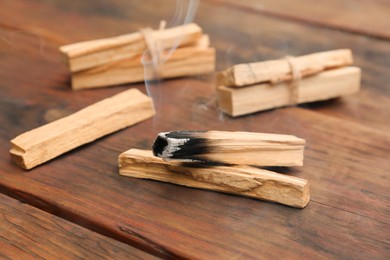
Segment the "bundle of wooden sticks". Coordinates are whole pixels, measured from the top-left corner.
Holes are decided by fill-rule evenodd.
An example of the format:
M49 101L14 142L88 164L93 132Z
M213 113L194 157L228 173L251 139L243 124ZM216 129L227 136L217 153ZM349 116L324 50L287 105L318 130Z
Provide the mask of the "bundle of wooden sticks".
M159 78L167 78L196 75L213 72L215 68L215 49L209 47L209 39L207 35L203 34L202 29L197 25L192 23L180 26L159 30L143 29L138 32L133 33L110 38L88 41L67 45L60 47L60 51L65 54L68 61L69 68L72 74L72 89L94 88L109 86L120 84L138 82L146 80L153 80Z
M119 155L119 174L137 178L149 179L172 183L185 186L217 191L271 201L299 208L304 208L310 200L309 185L307 180L274 172L269 170L258 168L258 166L302 166L305 140L290 135L286 135L240 132L206 131L175 131L159 134L154 142L153 151L131 149Z
M360 76L361 72L359 68L350 66L353 62L351 51L348 49L337 50L317 53L298 57L287 57L283 59L255 63L241 64L236 65L218 74L217 87L219 105L222 111L232 116L238 116L268 109L285 106L328 99L357 92L360 87Z

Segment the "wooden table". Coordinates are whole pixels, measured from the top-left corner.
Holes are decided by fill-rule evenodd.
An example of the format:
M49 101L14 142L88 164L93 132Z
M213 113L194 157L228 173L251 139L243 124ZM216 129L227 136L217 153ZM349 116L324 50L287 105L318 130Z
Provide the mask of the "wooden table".
M263 60L339 48L352 48L355 62L363 71L362 88L359 94L328 101L268 111L234 119L218 113L215 106L214 77L207 76L169 80L148 85L158 111L156 117L72 151L30 171L24 171L12 163L8 152L12 138L26 131L69 114L97 101L132 87L146 92L144 83L95 90L75 91L70 90L69 75L57 47L64 44L126 33L148 26L156 27L161 19L171 20L175 13L176 1L127 1L113 0L91 1L39 0L3 0L0 9L0 192L0 258L151 258L155 256L167 258L235 259L258 258L305 258L388 259L390 255L390 118L389 114L390 96L389 80L390 54L390 33L388 29L389 2L380 0L344 1L324 1L314 4L309 0L289 1L263 1L201 0L195 20L211 37L212 44L217 50L217 69L221 70L236 63ZM247 198L150 181L118 176L117 156L131 147L149 149L157 132L175 129L201 129L234 130L293 134L307 140L304 167L291 170L289 174L308 179L311 186L311 202L302 210Z

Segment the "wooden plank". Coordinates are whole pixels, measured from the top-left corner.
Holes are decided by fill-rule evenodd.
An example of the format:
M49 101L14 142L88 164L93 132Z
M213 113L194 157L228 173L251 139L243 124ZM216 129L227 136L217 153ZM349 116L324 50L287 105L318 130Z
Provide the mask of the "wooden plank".
M309 108L325 114L367 125L386 131L390 131L390 125L382 118L388 115L382 104L390 103L390 88L387 87L386 68L390 67L387 42L368 38L363 36L346 34L339 31L324 29L287 22L282 20L269 18L242 10L236 10L232 7L201 2L197 16L197 20L206 33L211 33L211 44L217 48L217 70L222 70L234 64L264 60L275 59L288 55L301 55L313 52L350 47L354 53L355 65L362 68L362 88L359 94L353 96L322 103L304 105ZM176 1L168 1L160 11L160 15L150 12L155 6L153 0L140 4L131 1L127 2L115 1L104 12L97 6L84 3L61 3L63 8L59 7L56 1L48 2L32 2L24 0L5 0L4 4L5 8L0 10L0 24L11 24L15 27L14 31L2 33L2 38L8 40L10 33L15 40L23 36L28 37L30 43L22 48L27 48L31 51L40 49L39 38L43 38L44 46L40 52L30 52L43 62L41 52L53 58L44 59L44 64L30 72L35 75L47 74L48 79L65 85L68 73L59 56L58 51L48 46L53 45L57 48L61 44L104 37L112 36L133 31L146 26L153 26L159 23L162 15L169 17L175 9ZM17 64L8 62L7 70L0 71L2 78L10 78L12 69L18 68L27 71L29 67L34 66L34 61L22 55L18 58L24 61ZM59 23L46 23L45 18L47 13L55 15ZM107 90L103 90L89 95L105 97L109 93L114 93ZM35 11L21 16L16 16L11 14L23 12L24 7ZM20 55L21 50L18 42L14 41L12 46L13 50L19 50L13 55ZM53 88L43 88L40 84L36 84L35 89L42 90L45 94ZM131 17L133 24L115 17ZM228 20L226 14L237 18ZM214 17L213 21L222 21L210 23L209 17ZM253 27L253 23L264 25L260 27ZM69 22L69 16L76 18ZM370 51L367 51L366 45L370 45ZM66 91L58 93L67 96ZM23 78L17 80L23 84ZM4 48L11 48L3 43ZM30 34L31 30L36 35ZM230 28L225 30L220 28Z
M126 258L149 259L155 259L154 257L142 251L69 222L45 212L1 194L0 199L0 238L1 249L0 256L3 259L81 259L89 258L110 259Z
M215 120L215 115L209 114L201 120L207 120L210 128L236 129L242 127L254 130L264 130L298 134L308 140L305 166L302 171L291 172L296 176L306 178L311 182L313 202L316 206L313 212L307 206L302 215L310 229L302 228L300 217L291 223L289 219L291 212L280 207L240 200L224 195L217 195L153 182L124 180L117 176L117 170L112 165L116 163L117 155L130 145L150 146L155 135L152 122L142 124L105 139L97 145L78 150L45 167L35 169L34 174L22 175L3 157L2 162L4 169L0 179L4 190L35 204L50 208L59 208L60 212L72 212L70 217L81 222L81 216L77 213L82 211L83 219L96 219L96 211L100 211L99 223L106 231L121 237L129 243L133 243L139 235L147 238L143 242L152 248L157 244L164 253L194 256L199 253L189 249L189 245L205 246L202 256L212 254L222 256L232 256L242 253L246 256L255 256L260 248L267 248L274 254L282 254L286 248L282 246L286 240L283 236L286 232L301 237L301 242L293 242L295 249L289 252L288 256L294 256L307 251L310 256L352 255L356 254L340 244L347 238L353 239L358 247L369 248L368 252L385 255L384 246L388 235L386 221L389 215L387 183L383 181L389 169L385 156L388 152L389 142L383 134L360 126L297 108L274 111L254 118L228 119L222 122ZM194 81L184 95L174 91L182 86L183 80L164 85L164 90L171 94L168 104L182 96L184 104L194 104L198 98L207 97L212 90L211 86ZM170 127L191 127L192 107L175 112L177 116L189 120L179 123L173 118L167 119ZM321 231L332 235L332 245L325 240L319 239L315 233ZM325 247L326 251L317 252L314 246L303 242L312 240L320 247ZM220 211L228 214L223 222L216 221ZM242 226L248 232L238 237L236 228ZM236 240L242 240L241 247L228 247ZM322 226L311 224L314 219L321 219ZM372 233L366 234L365 224L372 227ZM274 225L279 229L276 234L270 233ZM363 221L364 225L356 227L354 221ZM269 219L260 225L256 220L264 218ZM330 215L322 216L322 211L327 211ZM220 234L221 229L225 235L221 241ZM254 230L263 236L253 234L250 230ZM28 180L29 184L27 188L22 184ZM47 180L54 184L47 187ZM44 202L39 201L39 197L45 198ZM217 233L210 235L210 229ZM113 202L122 200L120 205ZM336 228L344 225L344 230ZM175 111L171 104L170 111ZM96 162L96 157L103 158ZM261 211L268 211L264 216ZM271 244L276 243L280 249Z
M388 40L390 39L390 34L388 28L388 14L390 11L390 3L385 0L366 0L356 1L350 0L344 1L332 0L324 2L320 2L313 5L310 0L299 0L294 2L286 0L272 1L274 0L262 0L261 2L254 0L232 1L234 0L208 0L221 5L230 5L234 8L240 8L246 11L293 21L311 24L349 32L361 34Z
M377 56L380 56L381 52L381 50L383 46L382 44L378 44L374 45L377 46L379 50L377 54ZM357 113L360 111L353 111L356 112L355 114L358 118L360 113ZM358 102L361 101L355 98L354 101L354 102ZM340 40L341 42L344 38L340 36ZM378 88L380 84L376 84L375 87ZM374 116L377 114L375 113L369 113ZM372 103L376 103L371 101L372 99L368 102ZM364 107L362 103L362 110L361 108L362 112ZM95 93L92 95L100 95ZM76 102L80 102L80 100L76 100ZM378 59L379 62L381 62L381 59ZM372 68L367 68L370 69L372 72ZM373 94L371 97L375 97ZM343 109L343 107L342 107L338 109ZM72 106L72 104L68 104L71 106ZM75 95L71 96L74 97L75 97ZM350 106L346 107L349 108L350 108ZM332 109L332 107L328 108L331 109ZM368 62L367 65L369 65ZM378 109L377 109L378 111L380 110ZM380 71L375 71L378 72ZM46 88L49 89L51 88Z
M390 88L384 87L389 84L383 75L386 75L385 68L390 66L390 60L385 58L389 53L389 42L367 38L363 36L345 34L341 32L291 23L241 11L228 6L218 5L217 11L211 12L215 5L203 2L203 8L198 14L198 19L202 20L212 15L216 21L224 21L223 26L229 29L229 33L208 24L201 27L212 36L212 43L217 49L217 57L222 57L217 62L217 71L222 70L236 64L276 59L288 55L298 56L308 53L350 47L354 55L354 65L362 68L362 84L361 91L353 96L326 102L305 105L304 107L313 108L322 113L351 121L368 125L386 131L390 131L390 124L384 122L382 117L388 117L382 104L390 102ZM370 44L372 52L368 53L364 47L366 43ZM226 15L237 18L233 19L225 19ZM236 20L240 20L240 26L237 26ZM253 24L263 25L255 28Z
M384 179L389 169L385 155L389 153L389 137L371 130L297 108L280 110L247 123L242 119L225 121L224 127L233 129L246 124L251 129L263 128L273 118L278 118L266 129L280 132L293 131L308 139L305 165L301 171L289 172L295 176L306 178L311 182L312 202L299 214L290 211L283 207L230 196L147 181L124 179L118 176L116 167L111 166L117 161L117 154L129 144L141 146L139 139L151 145L152 124L144 124L106 139L98 144L68 155L55 163L38 168L31 175L23 175L3 158L4 171L1 175L1 186L6 192L35 205L49 209L56 209L57 213L85 225L92 225L130 244L141 245L160 255L190 257L233 257L239 255L247 257L284 255L288 257L296 257L303 253L310 257L363 257L373 254L384 257L387 253L386 247L389 236L389 227L386 223L390 214L388 204L389 193L388 188L389 182ZM344 240L354 240L354 247L344 245ZM318 236L318 232L332 238L331 242ZM354 248L366 248L364 252L357 252ZM218 127L217 123L210 123L209 127ZM195 245L203 250L194 250ZM182 116L192 112L187 110ZM28 180L28 188L23 185ZM185 127L192 123L186 122ZM323 248L323 252L316 249Z
M389 99L387 71L389 61L386 57L388 42L285 22L202 2L197 17L205 31L211 33L211 42L217 46L220 70L235 63L276 58L289 54L296 55L318 51L352 46L357 65L363 68L363 89L358 95L320 104L265 112L237 119L225 118L220 120L211 100L215 90L211 83L187 79L162 82L162 88L150 88L153 95L162 97L157 101L158 113L155 119L107 137L97 144L82 147L26 174L14 166L6 156L0 158L0 190L29 203L132 245L145 248L157 255L168 257L176 256L196 258L270 257L351 258L387 257L390 237L388 221L389 215L388 166L389 143L387 106ZM199 129L238 130L292 134L305 138L308 143L304 167L288 174L308 179L311 184L312 201L303 211L243 198L141 180L130 180L117 174L116 162L118 154L131 147L149 149L157 132L178 129ZM0 116L0 153L7 154L9 140L14 136L48 121L57 115L73 112L83 107L86 102L91 103L124 90L123 87L76 93L70 92L66 69L57 55L55 40L48 41L41 52L35 37L28 35L25 40L2 45L0 69L1 87L0 107L3 112ZM0 10L3 23L20 19L19 25L38 27L68 40L104 37L111 32L134 26L145 26L164 15L170 14L169 5L161 7L158 15L153 13L156 2L149 1L132 9L130 3L122 5L113 0L109 8L125 10L121 19L116 19L113 12L104 17L93 4L89 12L74 3L61 3L63 8L56 8L56 1L48 2L8 1L7 8ZM42 18L42 10L52 10L65 25L62 29ZM28 8L21 19L10 14ZM141 24L130 24L124 17L132 17ZM69 15L73 18L70 25L65 24ZM249 25L254 24L262 25L261 29ZM222 25L231 30L221 30ZM24 77L16 77L16 72Z

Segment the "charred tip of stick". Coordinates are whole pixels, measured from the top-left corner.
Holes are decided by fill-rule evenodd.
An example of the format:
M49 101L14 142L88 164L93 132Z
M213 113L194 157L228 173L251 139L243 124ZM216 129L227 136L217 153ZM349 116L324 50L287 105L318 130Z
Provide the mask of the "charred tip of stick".
M163 133L159 133L161 134L158 134L153 144L153 155L158 157L162 157L164 151L167 147L168 146L168 142L165 134Z
M196 131L172 131L170 132L162 132L158 134L153 144L152 148L154 156L165 158L168 158L172 156L172 153L176 151L176 150L180 148L176 146L178 146L186 141L191 134L192 133Z
M204 155L211 152L209 140L208 138L205 138L206 131L194 131L176 131L167 133L166 135L168 143L168 146L164 155L168 158L174 160L185 160L191 162L203 162L208 159Z
M153 153L155 156L163 158L164 160L168 160L172 159L192 162L193 161L198 161L193 158L193 154L202 154L207 152L206 139L200 137L204 131L186 131L177 131L165 132L159 133L153 144Z

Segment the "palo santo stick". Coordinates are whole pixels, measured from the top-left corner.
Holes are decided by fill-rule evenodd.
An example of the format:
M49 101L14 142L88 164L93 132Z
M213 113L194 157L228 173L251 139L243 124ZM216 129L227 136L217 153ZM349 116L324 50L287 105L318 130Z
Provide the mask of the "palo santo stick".
M173 131L167 132L159 133L153 145L153 154L166 160L178 160L184 162L205 162L221 164L243 164L257 166L303 166L303 153L305 142L304 140L291 135L267 134L262 133L240 132L208 131Z
M280 59L254 63L233 65L234 66L218 74L218 85L221 85L231 87L241 87L254 84L267 82L276 83L291 80L293 77L291 68L288 59ZM321 52L293 58L293 62L299 71L301 77L304 77L318 73L325 70L351 65L353 61L352 55L350 49L340 49L331 51Z
M79 71L101 65L111 62L138 56L146 50L147 46L143 35L139 32L110 38L89 41L67 45L60 47L60 51L64 53L68 58L70 71L73 72ZM168 49L173 47L190 45L195 43L202 35L202 29L197 25L192 23L163 30L152 31L150 37L152 37L154 41L159 43L159 46L163 49Z
M204 165L194 164L188 164L184 165L177 162L166 162L159 158L153 156L151 151L140 150L136 149L131 149L119 155L119 174L137 178L149 179L191 187L204 189L239 195L264 200L271 201L294 207L304 208L310 200L309 187L308 181L300 178L285 175L266 170L245 166L216 166L208 167Z
M151 99L136 89L130 89L114 96L103 100L87 107L71 115L32 130L20 135L11 141L12 147L10 151L12 157L21 168L30 169L77 147L95 140L103 136L140 122L153 116L154 112L153 105Z
M266 83L240 88L232 88L223 86L219 86L217 90L219 102L219 106L222 111L234 117L268 109L290 105L290 97L291 93L289 89L289 83L281 83L274 85ZM298 97L298 103L310 102L324 100L341 96L355 93L359 91L360 85L361 70L357 67L347 67L326 71L304 79L299 83Z
M79 72L72 75L72 89L78 89L104 87L120 84L144 81L146 75L146 80L151 80L155 77L153 68L149 68L144 71L144 67L141 61L141 57L134 59L125 60L96 67L92 69ZM215 68L215 48L184 47L186 48L179 48L170 54L166 54L168 58L165 63L159 67L160 77L165 78L171 78L185 76L193 76L213 72Z

